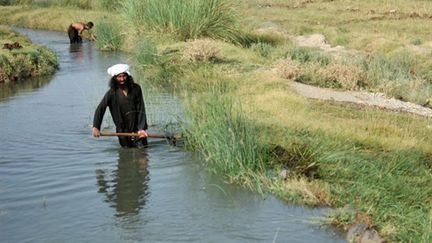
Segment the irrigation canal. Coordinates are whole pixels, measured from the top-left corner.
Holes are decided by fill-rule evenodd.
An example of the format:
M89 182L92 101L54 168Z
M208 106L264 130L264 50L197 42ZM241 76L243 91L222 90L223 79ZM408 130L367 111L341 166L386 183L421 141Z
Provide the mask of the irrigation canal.
M0 85L0 242L191 242L346 242L342 236L330 229L311 223L315 218L323 215L326 209L310 209L286 204L271 196L264 197L233 185L229 185L216 176L206 172L196 156L162 140L151 140L148 149L120 149L116 137L93 139L90 127L94 110L107 88L108 76L105 69L114 64L128 61L122 53L99 52L93 43L87 41L81 45L69 45L66 33L16 29L31 38L33 42L44 45L56 51L59 57L60 69L52 78ZM145 99L150 119L155 123L163 122L180 109L174 98L168 94L159 94L159 99ZM105 124L112 127L107 119Z

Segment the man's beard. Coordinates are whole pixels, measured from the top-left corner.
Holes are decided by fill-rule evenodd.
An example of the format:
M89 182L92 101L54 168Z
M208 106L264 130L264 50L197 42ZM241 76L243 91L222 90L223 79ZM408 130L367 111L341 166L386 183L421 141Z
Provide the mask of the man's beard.
M121 82L123 83L118 83L118 87L123 90L127 88L126 82Z

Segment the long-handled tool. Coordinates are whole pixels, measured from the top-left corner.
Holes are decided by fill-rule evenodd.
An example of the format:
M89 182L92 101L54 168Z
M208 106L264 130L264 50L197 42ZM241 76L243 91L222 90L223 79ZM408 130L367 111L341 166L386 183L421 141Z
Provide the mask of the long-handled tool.
M159 134L147 133L147 137L152 138L162 138L172 140L176 140L182 137L179 137L181 136L170 134ZM100 136L126 136L139 137L139 134L137 133L118 132L102 132L101 131Z

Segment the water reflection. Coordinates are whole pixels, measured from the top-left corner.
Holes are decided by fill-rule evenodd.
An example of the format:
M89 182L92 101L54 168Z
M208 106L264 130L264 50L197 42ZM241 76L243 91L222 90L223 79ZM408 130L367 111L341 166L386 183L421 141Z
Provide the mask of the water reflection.
M81 52L82 48L82 44L74 43L75 44L70 44L69 47L69 52L72 53L79 52L83 53Z
M51 74L48 76L38 77L29 79L27 80L23 80L15 82L4 83L0 83L0 101L7 99L9 97L15 96L20 92L25 91L23 92L30 91L43 87L50 82L52 78Z
M111 207L115 208L116 212L116 216L120 217L132 215L137 215L144 206L149 195L148 188L148 183L149 179L148 172L148 156L145 149L126 149L120 148L118 151L118 158L117 169L111 172L101 169L96 170L96 175L97 183L99 187L98 192L100 193L104 193L106 197L105 201L109 203Z

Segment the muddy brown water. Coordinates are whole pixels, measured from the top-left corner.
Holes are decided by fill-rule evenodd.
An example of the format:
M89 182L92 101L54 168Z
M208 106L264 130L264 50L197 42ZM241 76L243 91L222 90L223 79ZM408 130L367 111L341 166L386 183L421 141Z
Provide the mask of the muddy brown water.
M94 109L107 88L106 68L110 65L121 62L127 62L127 58L120 53L99 52L93 43L86 42L81 45L70 46L65 33L16 29L38 43L43 44L56 51L59 57L60 68L57 73L42 80L34 80L1 86L0 109L0 242L345 242L344 238L331 229L312 223L316 218L324 215L327 209L313 209L289 205L271 196L261 196L239 187L225 183L220 177L208 173L194 154L168 144L162 140L152 139L147 149L121 149L115 138L91 138L89 125L92 119ZM182 109L170 94L159 94L160 99L146 100L150 118L154 124L171 119L169 114Z

